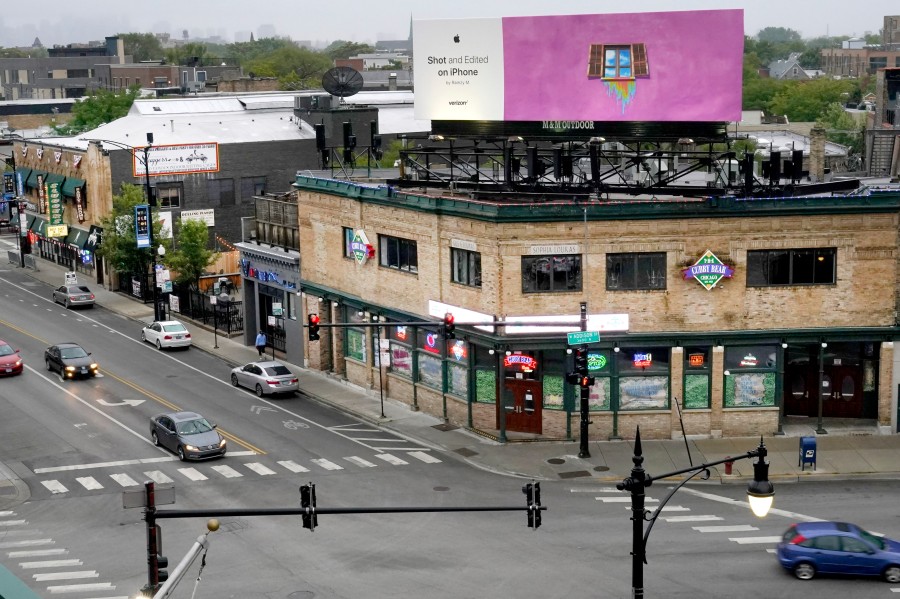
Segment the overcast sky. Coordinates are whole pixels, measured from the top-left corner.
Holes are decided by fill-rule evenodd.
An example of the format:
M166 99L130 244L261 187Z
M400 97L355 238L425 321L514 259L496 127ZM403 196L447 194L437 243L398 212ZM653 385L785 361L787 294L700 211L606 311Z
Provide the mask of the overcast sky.
M308 40L318 47L338 39L373 43L380 39L405 39L408 35L410 19L437 19L566 14L580 14L728 8L744 8L745 34L753 35L767 26L796 29L805 38L832 35L863 36L866 32L877 33L882 28L884 15L900 15L900 4L895 0L868 0L862 3L843 0L678 0L641 0L632 5L606 0L456 0L445 2L418 0L340 0L336 2L296 0L149 0L142 2L115 0L30 0L26 2L6 1L0 15L0 47L29 46L37 36L46 47L103 39L107 35L130 32L169 33L180 39L186 29L191 38L221 37L228 43L247 40L251 31L256 38L277 35L298 41Z

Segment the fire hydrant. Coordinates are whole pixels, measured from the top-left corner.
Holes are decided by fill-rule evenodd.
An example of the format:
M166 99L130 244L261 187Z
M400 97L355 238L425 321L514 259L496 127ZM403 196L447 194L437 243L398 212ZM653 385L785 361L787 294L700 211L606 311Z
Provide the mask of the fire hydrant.
M732 475L733 461L734 460L730 460L725 462L725 475ZM730 456L726 456L726 460L730 458Z

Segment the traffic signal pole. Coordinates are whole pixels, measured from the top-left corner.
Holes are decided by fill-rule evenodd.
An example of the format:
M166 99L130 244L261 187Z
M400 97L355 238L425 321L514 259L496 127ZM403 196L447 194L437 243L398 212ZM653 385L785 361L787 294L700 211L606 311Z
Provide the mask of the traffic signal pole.
M581 458L590 458L590 454L588 444L589 409L590 387L581 382L580 387L580 439L579 452L578 456ZM587 306L586 302L580 302L580 322L582 331L587 331ZM579 364L578 373L580 377L588 377L588 370L586 353L586 349L581 349L584 353L582 364Z

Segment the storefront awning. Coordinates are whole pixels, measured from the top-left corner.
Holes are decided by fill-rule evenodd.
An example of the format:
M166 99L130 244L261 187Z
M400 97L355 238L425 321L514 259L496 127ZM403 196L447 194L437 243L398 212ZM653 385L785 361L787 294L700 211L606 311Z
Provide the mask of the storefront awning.
M65 179L64 175L53 173L48 173L45 179L45 185L48 185L52 183L55 183L59 185L60 190L62 189Z
M29 230L39 236L44 237L46 233L45 233L47 221L43 218L35 215L33 220L30 220L30 214L29 216Z
M89 237L89 231L76 228L70 225L68 228L69 232L64 243L75 246L80 250L83 250Z
M42 176L46 178L47 172L37 169L31 170L31 172L26 182L26 187L37 188L38 185L37 180L38 176Z
M75 197L75 190L79 188L83 188L86 182L84 180L73 177L66 177L65 181L61 189L64 196ZM82 198L84 197L84 193L82 189Z
M21 174L23 185L28 179L33 169L26 167L19 167L15 169L17 174ZM15 184L18 185L18 183Z

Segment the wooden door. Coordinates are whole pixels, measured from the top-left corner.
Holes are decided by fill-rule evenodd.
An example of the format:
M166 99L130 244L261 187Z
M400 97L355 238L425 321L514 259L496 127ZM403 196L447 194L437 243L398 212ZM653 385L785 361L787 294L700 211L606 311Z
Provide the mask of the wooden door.
M540 380L527 379L505 378L505 387L510 391L511 397L507 398L505 409L506 427L507 431L542 434L542 385ZM503 416L498 413L498 418Z

